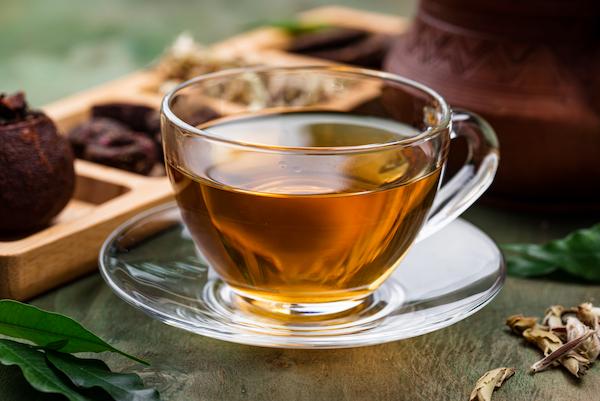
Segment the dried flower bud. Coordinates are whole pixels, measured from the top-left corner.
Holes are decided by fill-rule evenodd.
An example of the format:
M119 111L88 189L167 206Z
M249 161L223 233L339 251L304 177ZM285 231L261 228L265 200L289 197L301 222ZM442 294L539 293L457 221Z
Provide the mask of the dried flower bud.
M525 330L530 329L536 326L538 318L532 317L526 317L520 314L516 315L513 315L507 318L506 323L511 329L515 334L521 335Z

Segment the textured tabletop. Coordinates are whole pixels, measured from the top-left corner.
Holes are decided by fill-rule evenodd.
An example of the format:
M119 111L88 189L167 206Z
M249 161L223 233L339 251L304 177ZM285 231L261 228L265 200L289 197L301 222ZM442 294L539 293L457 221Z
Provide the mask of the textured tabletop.
M573 282L509 279L499 296L477 314L448 328L416 338L377 346L338 350L279 350L231 344L190 334L155 321L129 306L115 296L96 273L33 300L38 306L66 314L78 320L116 346L151 362L152 368L144 368L118 356L102 355L114 370L139 371L148 385L156 385L166 401L225 400L452 400L466 400L477 378L487 370L501 366L518 367L518 373L494 395L494 401L600 400L600 367L598 363L580 383L558 368L533 376L526 373L528 367L540 357L538 351L525 345L505 329L504 320L509 314L519 313L539 315L552 303L571 305L587 300L600 302L600 287ZM202 42L208 43L245 29L258 21L286 18L297 11L329 3L325 0L196 1L144 2L133 0L82 1L2 0L0 7L0 90L27 90L34 105L40 105L140 68L155 59L180 31L189 30ZM500 242L539 242L561 236L572 229L591 225L600 220L600 216L564 216L520 214L499 211L477 206L465 216ZM0 366L0 401L59 400L63 398L39 394L29 388L15 367ZM406 15L414 10L415 0L347 0L334 3Z
M528 367L539 358L539 353L508 332L504 326L504 320L509 314L520 313L539 315L549 304L558 303L569 305L600 298L600 286L547 280L529 280L509 278L500 295L481 311L467 319L443 330L412 339L377 346L337 350L280 350L232 344L195 335L161 324L129 306L115 296L96 273L36 299L33 304L72 316L120 348L152 362L152 368L145 368L117 356L104 356L113 369L138 371L148 384L158 386L164 400L387 400L466 400L476 380L484 371L501 366L518 367L518 373L494 395L494 401L543 400L600 400L600 367L596 366L579 382L558 368L533 376L526 373ZM561 235L574 227L592 225L595 217L589 216L549 219L476 207L467 213L467 218L501 242L543 240ZM29 390L14 368L0 367L0 400L23 401L59 399L40 395Z

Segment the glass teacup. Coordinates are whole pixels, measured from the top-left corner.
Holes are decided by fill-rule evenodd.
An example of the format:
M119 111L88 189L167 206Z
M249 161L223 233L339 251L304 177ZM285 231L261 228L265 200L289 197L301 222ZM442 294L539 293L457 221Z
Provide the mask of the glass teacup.
M267 313L317 316L339 313L360 306L398 266L413 243L442 228L472 204L492 182L498 163L498 144L493 130L482 118L464 111L453 114L441 96L425 86L392 74L346 67L322 66L314 67L264 67L230 70L201 76L180 85L164 98L162 110L162 132L167 170L184 221L204 259L232 292L249 304ZM440 187L451 138L465 136L469 149L466 161L457 174Z

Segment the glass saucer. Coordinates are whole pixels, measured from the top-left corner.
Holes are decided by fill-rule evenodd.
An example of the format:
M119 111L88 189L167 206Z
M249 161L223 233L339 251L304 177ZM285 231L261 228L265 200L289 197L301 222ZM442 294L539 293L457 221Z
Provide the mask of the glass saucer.
M441 231L414 245L390 278L364 303L350 314L320 316L313 321L296 321L253 311L252 307L234 293L219 279L199 256L173 202L150 210L130 220L115 230L105 243L100 254L100 271L107 284L125 301L162 322L199 334L227 341L260 346L295 348L336 348L372 345L417 336L448 326L465 318L482 308L501 290L505 277L505 269L502 255L493 241L479 229L459 218Z

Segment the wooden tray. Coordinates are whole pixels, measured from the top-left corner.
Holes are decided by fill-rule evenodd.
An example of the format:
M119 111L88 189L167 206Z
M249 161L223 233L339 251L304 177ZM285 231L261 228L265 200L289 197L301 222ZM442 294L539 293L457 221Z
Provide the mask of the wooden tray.
M143 210L172 199L172 193L167 177L147 177L81 160L75 162L76 180L75 196L50 227L23 238L0 238L0 298L27 299L95 269L99 250L106 236L125 220ZM147 90L159 80L152 70L137 72L95 88L74 95L51 104L43 108L63 133L87 118L91 106L98 103L118 101L146 104L158 108L161 100L161 95ZM238 56L251 63L279 65L313 65L327 61L286 53L284 49L291 39L277 28L260 28L231 38L211 47L220 54ZM359 28L375 32L400 33L407 27L407 21L400 18L339 7L323 7L303 13L298 17L306 21L327 23L333 25Z

